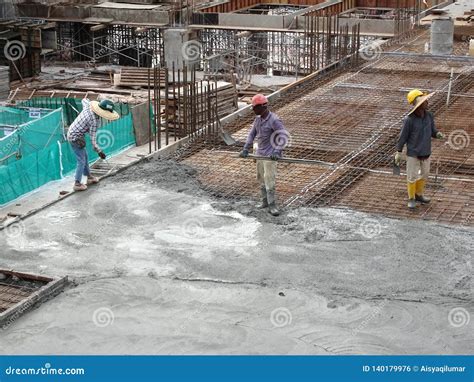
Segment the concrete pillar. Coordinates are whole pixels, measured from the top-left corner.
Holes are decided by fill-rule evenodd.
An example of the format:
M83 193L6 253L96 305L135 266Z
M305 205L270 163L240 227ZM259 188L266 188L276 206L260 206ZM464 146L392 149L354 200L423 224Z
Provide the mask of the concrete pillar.
M16 11L12 0L4 0L0 2L0 19L6 19L15 18L16 16Z
M191 39L191 32L186 29L165 29L163 36L164 42L165 60L168 68L171 68L174 62L176 68L182 69L184 64L188 66L193 63L197 62L201 59L202 51L202 46L199 41Z
M448 55L452 53L453 46L453 42L454 24L453 19L447 16L443 16L432 19L431 28L431 54L438 55Z

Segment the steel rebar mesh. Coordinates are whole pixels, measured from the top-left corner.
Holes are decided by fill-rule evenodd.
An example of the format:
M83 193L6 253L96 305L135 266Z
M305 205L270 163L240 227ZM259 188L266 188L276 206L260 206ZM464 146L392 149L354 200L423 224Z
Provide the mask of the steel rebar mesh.
M277 190L284 205L291 206L307 205L312 206L325 205L350 208L396 217L412 217L471 225L474 208L472 191L474 183L473 168L474 116L472 105L474 90L473 66L468 62L409 55L396 56L384 55L378 59L371 61L358 68L306 81L303 85L288 92L271 107L281 118L291 134L290 145L284 154L288 157L320 160L333 163L331 167L325 166L280 163ZM431 205L418 208L415 213L406 209L406 182L404 176L391 176L391 164L403 119L409 110L405 96L407 90L415 87L438 92L430 101L438 129L446 133L447 141L433 140L432 173L438 177L428 185L428 193L434 195ZM183 157L188 164L199 168L201 180L207 189L218 195L237 197L256 197L258 191L254 169L250 162L234 158L229 154L219 152L224 146L207 144L203 141L189 149ZM243 142L251 126L253 116L248 116L226 127L238 139ZM452 67L454 72L449 104L446 106ZM462 134L464 146L452 135Z

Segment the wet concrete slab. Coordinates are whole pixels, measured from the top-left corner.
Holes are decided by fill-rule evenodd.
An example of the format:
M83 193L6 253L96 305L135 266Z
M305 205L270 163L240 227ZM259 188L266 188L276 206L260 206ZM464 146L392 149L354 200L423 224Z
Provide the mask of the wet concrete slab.
M0 233L0 267L30 272L68 276L76 284L59 296L0 331L1 352L17 354L69 353L74 354L386 354L465 354L473 351L472 311L472 268L473 230L416 221L397 221L345 210L317 209L287 210L276 220L264 211L256 212L248 201L215 200L179 178L185 175L155 166L155 173L165 173L162 178L145 176L136 169L127 174L104 180L93 192L77 193L66 200Z

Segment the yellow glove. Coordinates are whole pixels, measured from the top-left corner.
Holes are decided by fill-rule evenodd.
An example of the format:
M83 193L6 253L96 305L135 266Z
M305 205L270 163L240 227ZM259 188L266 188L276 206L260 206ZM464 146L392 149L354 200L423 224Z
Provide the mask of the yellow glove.
M395 154L394 161L394 163L398 166L400 166L401 161L402 157L402 153L397 151Z
M437 132L436 137L436 138L440 139L444 139L444 137L445 137L443 133L439 132Z

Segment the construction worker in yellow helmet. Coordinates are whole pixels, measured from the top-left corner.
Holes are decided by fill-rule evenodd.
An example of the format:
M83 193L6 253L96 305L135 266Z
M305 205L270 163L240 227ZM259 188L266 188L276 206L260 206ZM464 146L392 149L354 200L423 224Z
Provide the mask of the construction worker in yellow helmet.
M434 93L428 94L417 89L413 89L407 95L407 101L412 107L409 115L405 118L403 127L401 131L397 146L397 151L395 155L395 164L399 166L402 158L402 152L405 145L407 146L406 168L407 176L408 208L412 209L416 208L416 201L425 204L430 203L430 199L424 195L425 187L429 174L430 166L431 144L431 138L443 139L444 135L436 129L433 115L428 109L428 100L432 97Z

